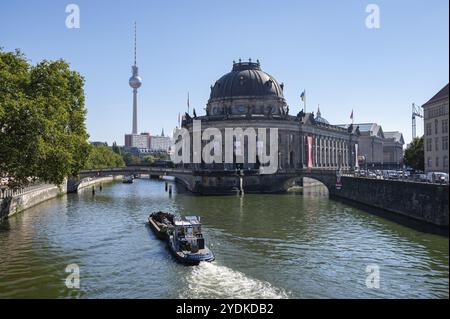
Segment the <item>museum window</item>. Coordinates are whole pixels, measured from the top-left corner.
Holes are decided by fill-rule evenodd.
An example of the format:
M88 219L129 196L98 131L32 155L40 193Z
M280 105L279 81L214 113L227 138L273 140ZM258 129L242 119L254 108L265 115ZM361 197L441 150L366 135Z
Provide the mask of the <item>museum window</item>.
M433 122L435 122L435 134L438 134L438 120L437 119Z
M432 139L427 139L426 147L426 151L427 151L431 152L432 150Z
M437 138L435 138L435 151L438 151L439 149L439 139Z
M444 156L443 161L443 166L444 170L448 170L448 157L446 156Z
M444 136L446 137L442 137L442 150L448 150L448 136Z
M436 164L435 162L436 167L439 167L439 157L436 157Z
M444 119L446 120L442 120L442 133L448 133L448 119Z
M428 156L427 163L427 167L430 168L432 167L432 159L429 157Z
M425 132L426 130L426 135L428 136L432 135L432 125L429 121L429 123L426 123L426 127Z

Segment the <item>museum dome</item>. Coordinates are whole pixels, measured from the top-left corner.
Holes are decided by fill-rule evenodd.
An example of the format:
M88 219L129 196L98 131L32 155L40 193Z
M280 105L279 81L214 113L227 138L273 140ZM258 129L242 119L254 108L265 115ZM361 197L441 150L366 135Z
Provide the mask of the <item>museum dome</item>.
M322 117L320 110L320 107L318 107L317 114L315 118L315 121L321 123L326 124L330 124L326 119Z
M255 62L248 61L250 62L233 62L233 66L232 71L223 76L211 87L210 102L217 100L239 97L255 97L270 96L283 99L283 84L280 85L273 77L261 70L259 61Z

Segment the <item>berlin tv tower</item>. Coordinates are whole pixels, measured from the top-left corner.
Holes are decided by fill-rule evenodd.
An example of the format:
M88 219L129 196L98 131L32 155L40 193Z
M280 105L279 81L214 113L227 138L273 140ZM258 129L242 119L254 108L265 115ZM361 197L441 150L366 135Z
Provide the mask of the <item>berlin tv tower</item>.
M135 21L134 36L134 64L132 67L132 76L129 80L129 84L132 89L133 87L133 115L132 134L137 134L138 129L137 128L137 90L142 84L142 80L138 73L137 58L136 37L136 23Z

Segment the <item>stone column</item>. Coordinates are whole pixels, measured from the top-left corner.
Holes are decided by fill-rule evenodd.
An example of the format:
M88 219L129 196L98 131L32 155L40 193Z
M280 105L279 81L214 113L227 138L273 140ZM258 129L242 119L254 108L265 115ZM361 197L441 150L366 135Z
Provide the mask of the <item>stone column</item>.
M335 141L332 137L330 140L331 148L330 146L331 150L331 158L330 165L331 163L331 168L334 168L335 164Z
M323 137L319 136L319 167L322 167L323 165L323 151L322 138Z
M327 148L326 146L327 152L327 167L329 168L331 165L331 152L330 143L330 139L331 138L327 137L326 142Z
M316 136L315 136L314 140L315 146L314 144L315 154L314 160L315 159L314 167L318 167L318 152L319 148L318 143L319 145L318 141L318 137Z

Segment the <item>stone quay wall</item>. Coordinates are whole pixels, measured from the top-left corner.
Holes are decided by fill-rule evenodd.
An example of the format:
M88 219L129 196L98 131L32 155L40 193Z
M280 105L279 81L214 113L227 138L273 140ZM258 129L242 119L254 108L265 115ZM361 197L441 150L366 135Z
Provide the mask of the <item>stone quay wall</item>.
M75 181L77 180L69 180L65 182L60 186L52 185L44 185L14 196L5 198L0 201L0 220L7 218L50 199L63 195L67 193L72 193L87 187L89 187L103 183L109 183L121 178L120 176L109 176L107 177L93 178L89 180Z
M449 227L449 185L445 185L426 183L417 183L413 182L349 177L343 176L341 190L329 184L329 191L330 195L381 209L441 227Z

